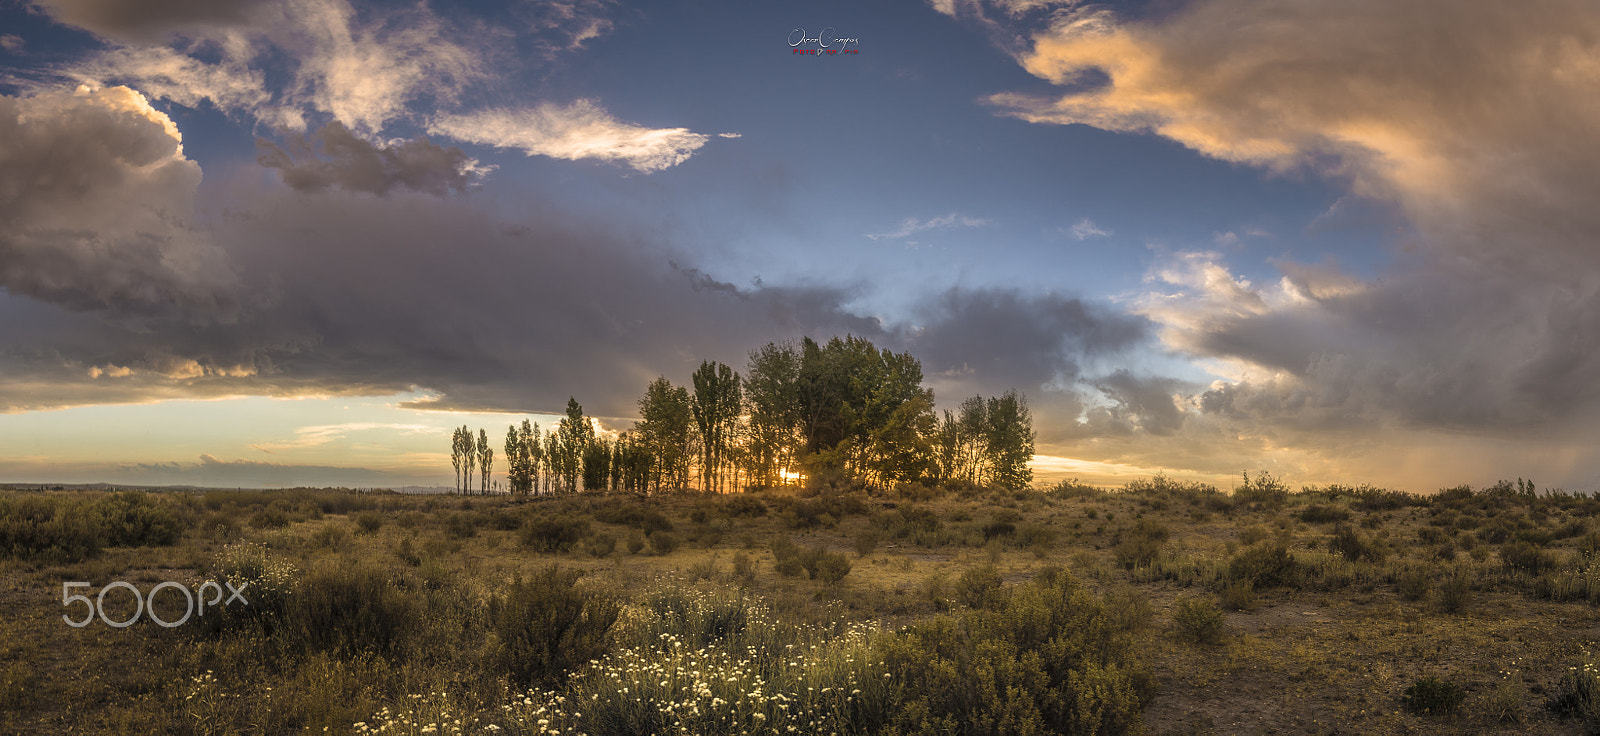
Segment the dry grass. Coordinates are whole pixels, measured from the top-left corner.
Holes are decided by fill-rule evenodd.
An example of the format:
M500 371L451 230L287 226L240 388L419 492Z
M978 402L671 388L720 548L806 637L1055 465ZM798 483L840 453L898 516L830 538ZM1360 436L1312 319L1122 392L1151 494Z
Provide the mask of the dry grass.
M1065 569L1108 602L1105 608L1157 685L1142 717L1149 732L1569 733L1585 729L1582 714L1564 718L1547 707L1600 633L1600 584L1589 584L1596 539L1587 521L1600 505L1587 499L1452 492L1430 502L1359 489L1279 495L1269 486L1240 499L1157 480L1114 493L1069 486L1053 492L970 492L883 498L797 499L765 492L730 503L698 496L535 499L369 496L334 493L162 495L187 528L172 546L111 547L79 561L0 557L0 732L273 733L309 727L349 733L387 707L392 715L421 700L429 711L489 720L518 688L474 653L440 653L441 641L469 649L478 605L555 564L584 573L583 589L633 605L642 591L670 580L750 597L781 627L876 621L885 631L978 607L1003 607L1003 594L1046 569ZM61 582L129 580L145 591L161 580L207 580L223 547L243 541L258 543L295 569L336 581L346 568L372 571L367 585L400 584L395 615L455 612L447 623L395 621L376 651L343 651L206 632L200 625L68 628L61 620ZM844 577L777 574L772 541L781 537L847 561ZM1402 705L1405 688L1428 677L1464 687L1465 703L1452 714L1413 714ZM1221 602L1222 631L1202 642L1184 635L1175 617L1186 598ZM528 540L530 519L580 519L588 524L571 543ZM1245 584L1236 559L1280 546L1283 564Z

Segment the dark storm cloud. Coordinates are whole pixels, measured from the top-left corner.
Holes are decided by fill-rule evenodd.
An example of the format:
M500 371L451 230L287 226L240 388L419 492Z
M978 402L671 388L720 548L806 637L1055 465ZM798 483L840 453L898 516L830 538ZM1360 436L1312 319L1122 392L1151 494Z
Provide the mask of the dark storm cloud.
M463 192L474 183L477 162L455 147L444 147L422 138L380 145L356 136L344 124L334 121L309 136L290 133L284 146L262 138L257 138L258 162L264 166L278 170L284 182L295 190L310 191L333 188L384 195L397 186L442 197L450 191Z
M1116 403L1120 414L1133 419L1141 429L1157 436L1170 436L1181 428L1185 415L1175 399L1186 387L1183 382L1161 377L1138 377L1124 369L1120 369L1095 381L1097 388Z
M235 278L221 251L192 223L192 201L201 177L200 168L182 154L181 136L172 122L131 89L115 88L0 98L0 284L5 290L76 310L114 310L136 314L179 313L191 319L230 319L236 307L229 292Z
M920 329L907 340L930 372L954 374L974 373L1007 386L1036 386L1061 378L1076 380L1082 357L1115 353L1130 348L1147 338L1146 323L1141 319L1115 313L1077 299L1054 294L1027 294L1011 289L988 288L984 289L951 289L923 303L919 311Z
M248 203L215 224L214 239L226 243L234 266L248 277L239 289L249 309L231 326L172 322L129 327L38 305L0 303L10 313L33 312L28 324L0 327L0 346L28 345L28 350L1 351L0 403L10 409L210 395L379 394L421 389L439 394L427 408L559 412L573 395L595 416L628 418L646 384L660 374L682 383L702 360L719 360L743 370L748 351L772 340L854 334L921 356L934 371L958 368L961 355L982 355L969 374L944 379L952 397L1016 387L1037 397L1039 383L1074 373L1085 355L1126 348L1141 336L1140 324L1059 296L1024 296L1002 290L950 291L931 301L916 330L860 315L844 306L859 296L857 290L826 285L757 285L745 288L716 280L690 266L676 265L683 257L620 224L586 222L536 207L509 217L470 197L441 199L398 188L382 199L333 189L304 194L239 178L223 199Z

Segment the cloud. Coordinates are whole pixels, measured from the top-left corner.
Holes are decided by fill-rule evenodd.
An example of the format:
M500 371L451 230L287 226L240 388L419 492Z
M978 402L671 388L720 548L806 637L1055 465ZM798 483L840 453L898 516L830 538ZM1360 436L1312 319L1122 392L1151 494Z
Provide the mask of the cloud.
M1314 232L1341 227L1335 220L1398 221L1404 240L1391 266L1376 278L1359 278L1332 265L1280 261L1281 278L1256 284L1240 276L1216 253L1179 253L1156 266L1136 310L1158 324L1166 346L1214 364L1228 379L1197 398L1207 427L1284 442L1338 444L1337 431L1377 431L1396 446L1449 447L1440 433L1462 433L1488 441L1535 432L1553 446L1573 446L1565 437L1600 418L1600 251L1592 246L1600 227L1600 150L1588 144L1600 122L1600 109L1588 103L1600 89L1600 59L1589 40L1600 35L1600 12L1577 0L1545 0L1513 7L1485 1L1394 4L1375 0L1282 4L1260 0L1203 0L1166 15L1131 22L1097 6L1054 17L1020 60L1028 71L1059 86L1052 95L1005 93L989 98L1004 113L1039 123L1073 124L1166 137L1208 157L1284 172L1314 172L1347 186L1351 194L1310 226Z
M529 156L540 155L569 160L593 159L621 163L645 173L663 170L684 162L708 141L710 136L695 133L683 128L653 129L617 120L593 100L580 99L566 106L547 103L525 110L493 110L463 115L444 114L428 126L429 132L472 143L521 150Z
M274 125L300 125L307 112L325 114L364 135L376 134L393 121L408 115L408 104L424 97L436 104L454 102L465 87L487 77L487 56L494 54L495 36L479 34L474 45L464 42L462 33L422 6L393 6L359 12L346 0L271 0L215 3L168 0L149 13L126 11L125 4L99 0L51 0L50 11L58 20L83 27L116 42L103 52L60 68L63 76L96 86L124 82L153 96L193 107L205 99L231 113L246 114ZM288 78L283 85L268 85L269 73ZM176 32L183 35L169 46L157 43ZM293 59L285 70L283 58Z
M925 300L916 308L917 322L905 338L905 343L923 362L928 373L972 377L968 381L996 393L1010 387L1035 393L1049 383L1071 383L1080 377L1082 361L1126 353L1147 339L1147 326L1143 320L1114 312L1078 299L1055 294L1029 295L1010 289L951 289Z
M991 223L987 220L952 213L924 220L920 220L916 218L906 218L895 231L884 233L866 235L870 239L876 240L883 239L902 239L922 231L934 229L946 229L954 227L982 227Z
M267 167L279 170L284 182L298 191L315 191L331 187L382 195L397 187L443 196L450 191L465 192L484 168L457 148L440 146L424 138L395 142L385 146L372 143L353 134L336 120L310 136L289 134L288 150L268 140L257 138L258 162Z
M16 55L23 55L26 42L19 36L12 34L0 35L0 49L8 53Z
M131 89L115 88L0 98L0 170L5 172L0 202L0 288L74 310L119 310L136 314L179 312L197 319L231 319L237 306L229 292L236 279L224 255L192 220L193 200L201 175L199 167L183 155L181 134L171 120Z
M1082 218L1070 228L1071 235L1077 240L1081 241L1086 240L1092 237L1106 237L1111 235L1112 233L1097 226L1093 221L1088 218Z
M118 0L34 0L36 4L59 22L80 27L103 37L124 41L143 42L160 42L174 33L212 27L228 27L242 24L276 0L147 0L137 3L129 3Z

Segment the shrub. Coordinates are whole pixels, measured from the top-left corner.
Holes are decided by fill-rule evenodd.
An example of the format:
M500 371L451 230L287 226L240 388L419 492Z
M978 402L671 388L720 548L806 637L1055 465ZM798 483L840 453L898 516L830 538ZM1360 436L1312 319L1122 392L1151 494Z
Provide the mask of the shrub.
M602 532L593 534L583 539L580 545L582 551L595 558L603 558L609 556L615 551L618 541L616 535Z
M1470 591L1470 584L1465 574L1455 573L1444 578L1439 587L1439 607L1446 613L1458 613L1465 609L1468 602Z
M1002 578L997 568L991 564L967 569L960 575L955 584L955 599L970 608L998 610L1003 607L1006 599L1002 585Z
M670 531L674 529L672 522L659 511L632 504L613 504L596 509L593 513L595 519L604 523L635 527L647 534L659 531Z
M675 551L679 543L678 538L670 532L662 531L657 531L649 534L647 538L651 549L653 553L659 556L664 556L670 554Z
M1238 502L1254 503L1273 508L1280 507L1287 501L1289 490L1287 486L1267 472L1263 471L1255 479L1251 479L1247 472L1243 474L1243 483L1233 490L1233 499Z
M606 596L576 588L583 572L551 566L525 581L519 577L500 593L490 598L487 611L488 624L496 636L487 659L520 685L553 682L605 652L607 635L618 618L620 607L616 601Z
M170 504L156 502L146 494L135 492L123 492L103 497L94 503L94 512L99 516L104 545L116 547L147 546L166 546L174 544L181 538L185 524Z
M1220 596L1221 605L1229 610L1249 612L1255 610L1257 602L1252 583L1247 580L1240 580L1225 585Z
M359 533L366 534L374 534L379 531L384 522L384 517L380 512L374 511L366 511L356 515L355 519Z
M520 532L520 539L522 544L542 553L557 553L569 550L581 539L589 534L590 524L588 519L559 516L534 516L526 520Z
M1224 615L1213 600L1207 597L1188 597L1178 600L1173 618L1177 625L1180 639L1194 643L1210 645L1220 643L1225 622Z
M1505 572L1510 573L1523 572L1534 575L1556 568L1558 563L1553 554L1525 541L1518 541L1500 546L1499 555Z
M1333 523L1347 521L1350 517L1349 511L1343 508L1335 506L1328 506L1313 504L1302 511L1299 518L1306 523Z
M1170 537L1170 531L1163 525L1147 520L1139 520L1133 528L1120 534L1121 540L1114 548L1114 554L1119 564L1126 569L1133 569L1147 566L1154 562L1159 553L1161 545Z
M1432 575L1429 569L1422 567L1410 567L1403 572L1396 584L1397 591L1403 599L1410 601L1420 601L1427 596L1432 586Z
M863 558L871 554L878 547L880 539L880 533L876 528L869 527L861 530L854 537L854 549L858 556Z
M1419 714L1442 714L1454 712L1464 700L1466 694L1463 688L1453 683L1431 677L1427 677L1418 680L1404 691L1403 704L1408 711Z
M309 651L321 651L346 656L368 651L381 654L393 654L401 648L417 620L420 607L411 596L398 589L380 567L348 565L316 567L305 575L285 602L280 638Z
M735 554L732 560L733 573L736 578L746 583L753 582L755 575L755 568L754 564L749 556L742 552Z
M250 526L260 529L271 529L282 528L290 524L290 519L284 510L276 506L272 506L261 510L252 516Z
M98 555L103 544L98 521L82 504L63 500L23 496L19 497L0 497L0 555L20 559L35 560L57 564L78 562Z
M477 532L477 526L472 514L468 512L457 512L448 517L445 530L448 536L454 539L464 539L476 536Z
M1348 561L1355 562L1361 560L1380 564L1387 556L1387 550L1382 543L1359 532L1350 525L1341 523L1335 528L1334 533L1328 544L1329 550L1342 554Z
M1227 579L1234 581L1249 581L1255 589L1271 587L1292 587L1298 585L1302 571L1297 562L1289 553L1286 545L1281 543L1263 543L1248 548L1240 552L1231 559L1227 568Z
M1087 593L1069 574L1041 575L1013 590L1006 603L997 610L970 610L916 623L897 634L880 638L876 653L899 686L897 702L888 703L886 723L862 730L866 732L914 733L1034 733L1119 734L1141 730L1141 707L1152 697L1152 681L1132 655L1128 639L1113 627L1102 603Z
M829 552L819 547L808 551L803 556L803 563L810 577L828 584L837 583L850 573L852 566L846 554Z

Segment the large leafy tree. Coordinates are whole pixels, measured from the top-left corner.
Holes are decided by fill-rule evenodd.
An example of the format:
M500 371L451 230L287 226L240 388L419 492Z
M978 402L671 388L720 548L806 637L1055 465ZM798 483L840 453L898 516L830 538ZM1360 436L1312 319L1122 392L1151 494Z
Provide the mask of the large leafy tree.
M770 343L751 352L744 382L744 391L749 417L747 455L750 469L758 483L767 486L777 485L781 480L780 471L795 469L801 445L802 428L799 385L801 360L799 352L792 343Z
M985 448L993 484L1012 489L1025 487L1032 481L1032 471L1029 465L1033 455L1035 435L1031 427L1031 415L1025 400L1014 390L1010 390L1000 396L989 399L985 437Z

